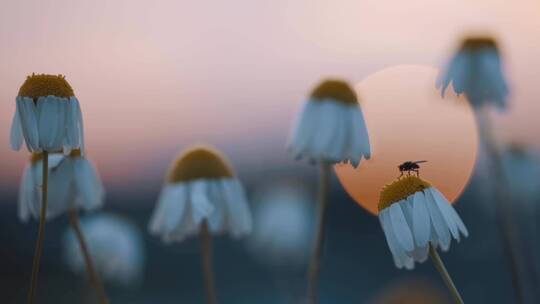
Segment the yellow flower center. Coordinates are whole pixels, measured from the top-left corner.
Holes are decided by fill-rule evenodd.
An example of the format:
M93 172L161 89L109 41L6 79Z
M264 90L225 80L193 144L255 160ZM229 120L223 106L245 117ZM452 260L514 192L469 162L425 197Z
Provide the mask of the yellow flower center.
M27 97L32 98L36 101L40 97L45 97L51 95L64 98L68 98L74 96L73 90L69 83L66 81L65 76L60 75L34 74L30 75L32 76L28 76L26 80L20 88L18 95L19 96Z
M169 173L167 178L169 182L184 182L199 179L216 179L234 176L232 170L224 158L220 154L219 152L209 148L198 147L189 150L183 153L175 162Z
M325 80L315 88L312 92L310 96L314 101L321 101L325 99L332 99L345 104L350 105L358 104L358 100L356 94L352 88L344 81L338 80Z
M419 191L421 191L432 186L429 183L423 180L416 176L405 176L407 177L400 178L390 184L385 186L381 192L378 206L378 210L380 211L392 205L392 204L402 200Z
M40 153L33 152L30 158L30 159L31 164L33 165L42 160L43 158L43 153L39 152ZM79 149L73 149L68 156L72 158L81 157L81 150ZM61 154L64 152L60 151L55 152L49 153L52 154Z
M495 40L493 38L489 37L469 37L464 40L462 44L462 50L478 50L484 48L491 48L497 50L497 44Z

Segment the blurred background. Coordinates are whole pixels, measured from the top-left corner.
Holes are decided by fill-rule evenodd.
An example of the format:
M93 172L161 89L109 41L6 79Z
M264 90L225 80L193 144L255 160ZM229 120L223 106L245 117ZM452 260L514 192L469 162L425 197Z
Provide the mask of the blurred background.
M538 168L540 88L537 84L540 74L540 3L536 0L452 0L399 2L386 0L285 1L259 2L245 0L221 1L23 1L4 3L0 15L0 266L0 303L22 303L26 298L38 223L23 224L18 221L16 208L18 183L29 154L25 151L15 152L9 148L9 130L18 89L29 73L65 74L82 104L88 153L100 171L108 193L104 211L124 219L141 238L141 278L130 284L106 283L113 303L203 303L204 295L197 239L166 246L145 231L169 163L183 149L194 143L208 143L225 152L246 186L256 223L254 234L242 242L223 237L216 238L214 248L217 288L221 303L297 303L304 289L306 263L313 231L317 168L294 160L285 147L291 125L309 90L324 76L342 77L354 84L385 68L406 64L441 67L466 33L489 33L499 39L505 61L505 67L512 90L510 111L497 116L497 133L502 144L514 143L505 161L515 194L514 208L519 228L527 304L540 302L535 276L540 258L538 216ZM419 265L413 272L395 269L377 218L353 201L334 177L332 185L327 236L321 286L321 303L446 303L448 296L431 262ZM455 205L472 235L441 255L467 303L513 303L513 291L490 205L490 193L484 182L483 154L480 150L473 177ZM68 220L63 217L48 223L38 299L43 303L94 303L93 292L84 278L69 270L63 247ZM404 293L411 290L411 302L392 302L392 295ZM406 96L395 105L406 107Z

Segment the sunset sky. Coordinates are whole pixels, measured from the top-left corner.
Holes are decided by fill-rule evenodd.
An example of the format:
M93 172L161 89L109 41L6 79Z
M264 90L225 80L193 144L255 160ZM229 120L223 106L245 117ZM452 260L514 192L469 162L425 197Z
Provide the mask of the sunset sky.
M262 168L282 165L291 160L285 146L291 123L309 90L324 76L342 77L355 84L381 69L402 64L442 65L465 33L490 33L498 37L506 59L505 65L512 88L512 109L502 117L501 134L539 147L540 79L540 2L536 0L507 1L503 0L426 0L420 1L358 0L260 1L239 0L229 1L10 1L3 4L0 18L0 188L13 189L17 183L27 157L27 151L14 152L9 149L9 131L18 89L29 73L65 74L82 103L88 152L97 165L106 183L120 186L160 179L167 165L179 150L192 143L207 142L227 152L235 167L244 168Z

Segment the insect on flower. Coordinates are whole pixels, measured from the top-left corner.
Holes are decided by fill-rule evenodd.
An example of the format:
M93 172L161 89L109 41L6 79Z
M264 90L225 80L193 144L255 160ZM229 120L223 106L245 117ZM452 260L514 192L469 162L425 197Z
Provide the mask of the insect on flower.
M400 172L400 176L398 177L402 177L406 171L410 176L411 172L415 172L418 177L419 175L419 171L420 167L418 164L427 162L427 160L423 160L421 161L407 161L399 165L398 168Z

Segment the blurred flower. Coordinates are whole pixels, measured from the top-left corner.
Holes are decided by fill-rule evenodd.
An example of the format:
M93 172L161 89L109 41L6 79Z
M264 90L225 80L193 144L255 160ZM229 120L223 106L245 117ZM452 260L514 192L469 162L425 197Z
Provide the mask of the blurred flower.
M303 109L291 139L288 145L298 159L304 157L315 162L325 161L323 162L336 163L349 161L356 167L360 163L362 156L368 160L371 154L369 140L364 118L355 93L346 82L339 80L326 80L316 87L310 96Z
M278 182L274 182L265 185L254 194L254 204L256 208L254 214L254 229L250 244L256 257L272 264L283 264L287 265L302 264L308 254L308 249L312 240L313 220L313 211L311 207L313 198L308 193L308 189L300 182L289 179L285 179Z
M464 40L460 48L451 60L444 72L440 75L436 86L440 88L443 96L450 83L452 83L454 90L457 94L465 93L465 94L472 106L478 108L485 104L492 104L501 109L506 108L506 99L509 93L506 81L501 68L501 60L498 47L496 41L489 37L470 37Z
M131 223L117 216L109 214L101 214L86 217L81 220L81 228L87 242L92 259L98 272L105 280L127 286L138 283L142 278L145 260L145 254L143 240L138 229ZM86 274L86 268L83 255L81 251L79 243L72 228L68 228L64 234L63 242L64 256L67 264L72 271L78 274Z
M508 183L508 187L513 197L518 199L523 202L529 202L540 199L540 163L538 157L533 151L522 145L513 144L508 146L503 152L501 157L503 169Z
M79 102L75 96L72 88L62 75L47 75L43 74L39 75L31 74L20 88L16 101L16 111L14 115L11 130L11 147L15 150L19 150L22 144L23 137L30 152L40 152L44 151L53 152L64 151L68 154L71 149L81 149L84 153L83 122Z
M452 237L459 241L461 232L464 236L468 236L468 231L459 216L444 196L433 186L416 176L407 176L397 180L383 189L381 193L379 205L379 218L395 262L396 267L401 268L414 269L414 262L424 262L427 258L430 243L435 249L439 245L444 252L449 249Z
M104 189L98 174L95 168L89 160L82 156L80 150L72 150L69 155L58 153L49 154L49 160L48 164L49 170L48 197L50 202L47 207L47 219L52 219L65 212L70 208L74 208L84 210L92 210L100 208L103 204L104 198ZM43 157L42 153L33 153L30 163L24 171L19 192L19 217L24 223L32 216L37 219L40 215L41 205L41 194L42 168Z
M230 233L233 237L238 238L250 233L252 228L252 222L251 215L243 187L238 179L234 177L233 171L225 160L218 152L208 148L194 148L183 153L176 161L170 171L165 185L162 190L155 210L149 225L150 234L160 235L165 242L180 241L199 232L199 228L203 221L207 219L210 232L214 234L225 233Z

